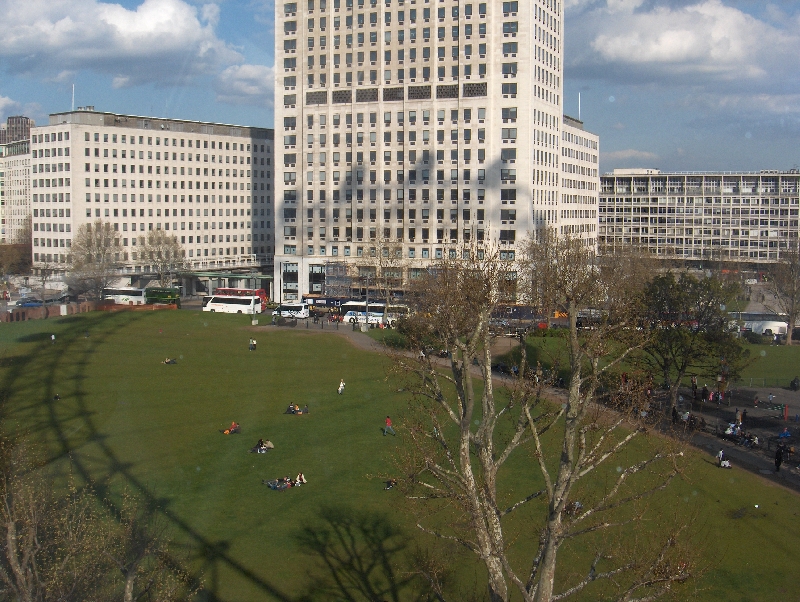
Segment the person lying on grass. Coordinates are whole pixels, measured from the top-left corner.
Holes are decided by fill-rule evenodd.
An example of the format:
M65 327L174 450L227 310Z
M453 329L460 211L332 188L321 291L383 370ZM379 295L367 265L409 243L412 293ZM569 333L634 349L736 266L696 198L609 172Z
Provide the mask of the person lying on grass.
M169 365L173 365L177 364L177 360L168 357L163 361L161 362L162 364Z
M239 434L240 432L240 426L237 422L233 421L232 420L231 426L228 428L222 431L222 433L226 435L233 434Z
M293 487L298 487L308 483L303 473L299 473L294 481L288 476L279 479L269 480L262 480L262 484L267 485L270 489L280 491Z

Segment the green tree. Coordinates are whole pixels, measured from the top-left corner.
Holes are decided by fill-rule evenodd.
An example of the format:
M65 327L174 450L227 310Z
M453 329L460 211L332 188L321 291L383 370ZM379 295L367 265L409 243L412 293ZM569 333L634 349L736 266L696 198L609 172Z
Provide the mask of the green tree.
M712 378L723 377L729 381L735 378L743 365L746 356L728 327L728 317L723 307L736 296L737 288L735 284L725 283L715 277L699 279L688 273L681 273L677 280L674 273L668 272L654 278L646 284L644 294L645 318L651 330L651 336L644 347L643 361L646 368L658 371L669 391L671 406L676 405L681 384L688 373L695 372Z

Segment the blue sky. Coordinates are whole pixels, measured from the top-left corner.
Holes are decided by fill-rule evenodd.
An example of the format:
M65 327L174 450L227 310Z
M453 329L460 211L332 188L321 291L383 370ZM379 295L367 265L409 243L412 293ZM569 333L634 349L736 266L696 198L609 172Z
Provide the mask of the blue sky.
M565 111L576 117L579 92L586 128L601 135L601 171L620 167L656 167L666 170L788 169L800 165L800 72L796 65L800 52L800 0L764 2L748 0L565 0ZM215 2L184 0L126 0L117 4L98 0L0 0L4 36L0 37L0 117L22 113L46 123L48 113L70 109L73 82L76 106L93 104L98 110L272 127L274 0L226 0Z

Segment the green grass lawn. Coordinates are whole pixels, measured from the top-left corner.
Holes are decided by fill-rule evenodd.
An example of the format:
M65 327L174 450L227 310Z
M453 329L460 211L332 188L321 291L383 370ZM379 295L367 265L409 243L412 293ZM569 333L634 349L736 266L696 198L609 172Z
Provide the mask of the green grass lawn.
M388 413L401 425L408 400L386 381L387 360L378 354L359 351L341 336L267 327L253 333L244 317L185 311L90 314L0 326L0 386L3 428L11 436L26 436L49 461L53 471L93 481L100 495L118 495L124 486L159 503L172 526L176 552L184 550L194 571L203 574L206 601L295 600L311 586L322 584L326 574L308 554L298 536L306 526L338 528L340 533L361 533L356 539L387 529L397 529L400 552L392 553L380 541L361 545L361 552L374 560L388 556L400 582L405 552L430 543L415 531L396 490L384 491L380 476L392 473L392 455L402 441L402 429L396 437L382 437L381 428ZM795 588L793 571L800 557L800 536L796 527L800 505L798 497L742 471L719 471L698 454L686 479L670 487L660 502L682 513L696 513L710 569L698 584L697 600L753 601L792 598ZM457 556L457 583L463 588L482 588L483 570L469 556ZM510 500L530 479L525 455L510 464L503 487ZM310 484L283 492L270 491L260 481L303 471ZM525 548L535 533L521 520L515 519L517 545ZM277 448L266 455L246 453L259 437L269 438ZM310 406L309 416L283 415L289 402ZM242 435L219 434L234 419L242 425ZM248 337L258 338L258 352L248 352ZM413 600L412 588L405 588L396 599ZM335 394L340 377L347 382L344 396ZM175 367L159 364L167 356L179 359ZM318 599L344 599L328 593ZM394 599L388 593L374 599Z

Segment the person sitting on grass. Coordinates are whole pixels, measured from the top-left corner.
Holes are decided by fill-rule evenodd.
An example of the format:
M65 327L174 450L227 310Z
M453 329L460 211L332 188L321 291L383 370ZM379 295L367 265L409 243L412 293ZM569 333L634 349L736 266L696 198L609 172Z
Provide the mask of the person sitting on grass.
M307 484L307 481L303 473L298 473L297 477L296 478L293 483L293 486L297 487L298 486L302 485Z
M232 421L231 426L223 431L222 432L227 435L232 434L240 434L240 425L234 421Z
M258 443L254 447L250 449L250 453L258 453L260 454L268 452L270 449L274 449L274 445L270 440L259 439Z
M309 408L307 404L303 407L302 414L308 414L309 412Z
M393 478L390 478L390 479L386 481L385 490L389 490L393 488L397 485L397 480Z
M296 406L295 405L290 403L287 409L284 413L287 414L295 414L296 412L295 408Z

